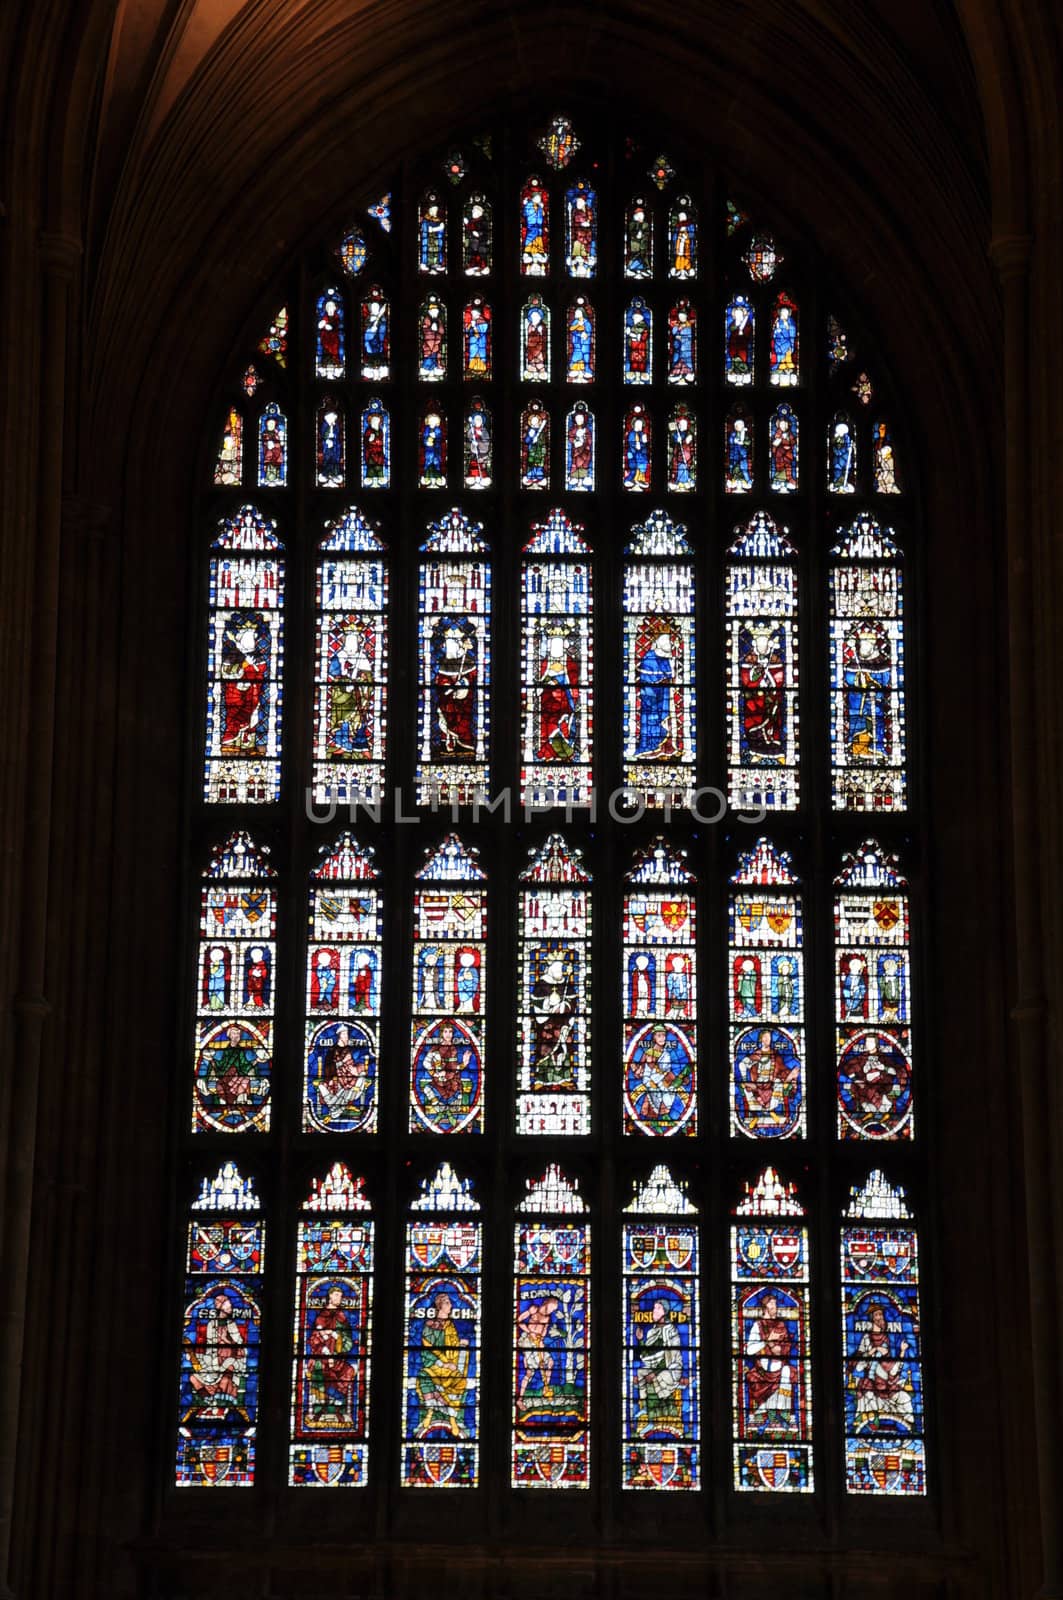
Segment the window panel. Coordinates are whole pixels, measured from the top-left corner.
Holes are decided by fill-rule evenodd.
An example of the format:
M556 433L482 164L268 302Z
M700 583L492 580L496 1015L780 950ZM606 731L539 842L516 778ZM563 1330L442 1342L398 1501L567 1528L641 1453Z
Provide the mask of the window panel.
M833 804L836 810L871 811L903 810L907 803L906 749L905 642L901 553L892 536L868 516L857 520L834 547L830 578L831 733Z
M590 1030L592 894L579 850L571 850L559 834L552 834L540 849L532 851L529 865L522 874L518 908L519 1066L516 1131L521 1134L553 1135L586 1134L591 1130L591 1043Z
M264 1132L270 1127L276 952L276 903L275 874L268 862L268 851L254 844L246 833L236 833L214 851L203 877L200 904L192 1132L199 1134Z
M685 865L685 852L673 850L660 836L649 849L641 853L627 876L623 908L624 1079L624 1131L652 1136L691 1135L697 1131L697 1019L695 878Z
M354 507L328 526L317 567L315 655L316 699L313 782L315 802L375 801L383 791L387 741L388 603L388 573L383 546L373 525Z
M429 527L429 538L421 547L419 602L420 679L418 716L419 758L416 771L417 803L452 800L466 805L487 788L491 670L491 566L481 527L456 511Z
M374 1258L374 1227L362 1180L337 1161L323 1180L315 1180L297 1224L295 1295L289 1461L289 1484L296 1487L363 1487L369 1479L368 1448Z
M482 1131L486 1018L487 902L483 871L476 862L477 851L467 849L453 833L429 856L419 873L414 899L411 1066L409 1131L439 1134Z
M788 853L778 851L767 838L760 838L752 850L741 857L729 903L728 977L732 1087L731 1132L758 1139L804 1137L806 1133L806 1063L804 1013L803 919L801 896L788 891L797 882Z
M728 662L727 721L729 801L737 809L796 810L800 793L798 682L798 635L797 554L786 534L764 513L757 513L729 549L730 562L726 570L726 637Z
M224 519L210 549L206 745L204 797L209 803L275 803L280 791L283 690L285 568L275 524L251 506L244 506L233 518Z
M383 907L372 850L365 850L346 832L331 846L322 846L320 862L311 874L306 977L303 1129L309 1131L335 1133L376 1132L379 1090Z
M555 510L544 523L535 525L532 537L525 546L522 574L521 802L526 806L587 805L591 802L594 704L592 609L593 597L590 552L581 528Z
M854 1189L842 1231L841 1252L846 1487L851 1494L889 1496L926 1494L926 1463L921 1323L919 1301L919 1244L916 1229L907 1225L911 1216L903 1189L892 1187L880 1171L873 1171L862 1189Z
M682 804L695 783L696 719L694 604L694 566L684 527L659 512L633 529L628 554L624 577L624 784L649 805Z
M587 1208L576 1187L552 1164L541 1179L530 1183L514 1233L514 1302L512 1480L513 1488L589 1488L590 1477L590 1223L582 1220Z
M737 1208L731 1237L734 1460L734 1485L737 1490L807 1492L814 1488L812 1434L809 1240L794 1187L781 1183L773 1168L767 1168Z
M480 1222L467 1214L480 1212L469 1179L461 1180L444 1161L432 1179L425 1179L411 1210L420 1214L407 1222L406 1237L402 1420L401 1484L405 1488L473 1489L479 1481L482 1230Z
M260 1208L250 1180L244 1180L232 1161L223 1163L214 1180L204 1178L188 1222L175 1482L178 1488L249 1488L254 1484L258 1427L262 1286L265 1263L265 1224L256 1214Z
M623 1224L622 1296L623 1396L622 1480L624 1489L696 1490L701 1482L700 1349L699 1320L700 1266L698 1225L690 1220L697 1211L665 1166L657 1166L646 1183L639 1186L625 1211L642 1219Z
M868 840L846 860L835 882L835 981L838 1136L844 1139L911 1139L914 1135L910 998L909 909L906 880L899 871L896 858L885 854L877 843Z

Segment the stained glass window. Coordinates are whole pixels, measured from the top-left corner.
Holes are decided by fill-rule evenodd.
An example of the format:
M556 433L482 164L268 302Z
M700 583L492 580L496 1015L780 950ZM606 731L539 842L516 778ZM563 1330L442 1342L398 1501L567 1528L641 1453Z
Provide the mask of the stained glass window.
M418 375L423 382L437 382L445 379L447 371L447 314L445 305L434 296L429 296L421 303L419 327L419 358Z
M798 383L800 375L799 336L799 316L797 304L785 292L781 292L775 299L772 311L770 346L770 383L780 387L791 387Z
M891 533L865 515L840 533L830 570L830 642L832 793L834 809L860 811L903 810L907 804L904 610L901 552Z
M376 800L384 785L387 734L388 612L388 576L383 546L374 526L354 506L332 524L321 543L316 578L315 720L313 785L315 801Z
M642 197L635 197L627 209L625 219L624 274L630 278L645 279L653 276L653 214Z
M519 1134L587 1134L591 1128L591 1035L590 1030L592 899L589 873L583 868L580 851L570 849L560 834L553 834L532 856L522 875L518 910L519 1064L516 1129Z
M876 494L900 494L900 487L891 429L885 421L880 421L875 425L873 444L874 489Z
M377 1128L382 964L382 901L372 852L359 846L351 834L345 832L332 847L325 845L311 876L305 992L305 1053L303 1129L337 1133L374 1132Z
M345 356L344 297L339 289L331 287L324 290L318 297L316 308L316 349L315 372L317 377L332 381L343 378L345 370ZM362 374L372 376L379 374Z
M460 1179L445 1161L432 1179L424 1179L406 1225L401 1484L413 1488L474 1488L479 1481L482 1227L475 1215L481 1209L468 1179Z
M669 211L668 226L668 275L676 279L691 279L697 275L698 263L697 210L688 196L682 195L675 202Z
M733 807L794 810L800 794L798 687L798 609L796 553L786 534L766 513L757 513L731 545L726 573L726 633L728 676L726 707L729 799Z
M478 296L474 296L465 306L462 317L464 374L465 379L483 380L492 377L493 355L493 315L491 306Z
M380 289L374 286L368 290L361 304L361 336L362 340L361 373L363 378L376 380L389 378L390 372L390 308L388 300Z
M275 996L276 930L276 876L265 849L254 844L246 833L238 832L214 850L202 881L200 897L199 947L197 968L194 1085L191 1125L193 1133L243 1133L267 1130L270 1124Z
M316 425L316 470L315 479L317 487L336 488L343 487L345 479L346 441L346 416L343 406L331 395L326 395L317 408Z
M527 276L541 277L547 275L549 260L549 194L537 176L532 175L527 181L520 195L521 226L520 230L521 272Z
M789 856L763 837L740 860L730 897L728 971L732 1089L731 1132L753 1138L803 1137L806 1132L806 1062L804 1012L803 916L801 896L791 891L797 882Z
M224 1162L213 1181L204 1177L199 1195L192 1205L187 1226L175 1481L178 1487L213 1488L247 1488L254 1485L258 1431L262 1285L265 1266L265 1226L251 1180L244 1180L232 1161Z
M337 1161L322 1180L315 1179L297 1224L295 1297L289 1463L289 1484L300 1487L361 1487L368 1481L369 1390L372 1331L373 1278L375 1265L374 1226L363 1182Z
M846 1487L850 1493L887 1496L926 1494L926 1472L922 1339L919 1294L920 1245L903 1189L891 1185L881 1171L873 1171L861 1189L853 1188L841 1241L842 1315Z
M671 410L668 423L668 467L667 478L669 490L676 493L692 493L697 487L698 460L697 449L697 419L686 404L678 403Z
M623 1231L622 1290L623 1393L622 1483L625 1489L695 1490L701 1483L700 1348L699 1314L700 1262L696 1208L665 1166L656 1167L625 1209Z
M590 1223L584 1220L587 1208L576 1186L554 1165L549 1165L541 1179L529 1182L515 1229L514 1252L512 1485L516 1488L589 1488L590 1479Z
M472 852L452 833L429 855L419 873L414 900L411 1061L409 1123L410 1131L443 1134L482 1131L487 989L487 901L483 872Z
M734 1483L736 1490L808 1492L813 1488L809 1237L794 1185L782 1183L773 1168L767 1167L736 1209L731 1233Z
M361 421L361 451L360 474L362 487L368 489L387 489L391 482L391 437L390 416L388 410L378 398L370 398L363 409Z
M829 1211L806 1219L798 1202L848 1189L855 1139L877 1140L883 1170L853 1203L896 1207L844 1217L845 1407L817 1405L816 1489L886 1495L925 1491L914 1225L895 1184L921 1185L931 1155L922 1108L914 1139L910 895L895 852L922 857L920 797L907 752L917 650L902 583L919 538L903 410L875 353L852 336L848 309L818 295L826 264L670 141L547 105L406 157L300 264L239 356L207 413L202 514L207 586L187 852L204 870L187 960L192 1040L180 1046L183 1170L224 1163L188 1269L179 1482L364 1488L339 1500L383 1526L395 1488L480 1486L461 1509L503 1528L510 1491L590 1484L590 1218L610 1217L601 1290L623 1321L595 1379L604 1477L573 1509L645 1529L662 1514L651 1489L714 1493L710 1459L756 1519L758 1493L813 1489L810 1317L838 1291L816 1273ZM403 1348L401 1389L369 1419L369 1360L388 1384L370 1335ZM285 1251L264 1265L261 1219L234 1158L266 1195ZM725 1249L730 1317L698 1325ZM843 1376L832 1339L815 1357L829 1396ZM645 1138L672 1138L668 1167L640 1162ZM270 1310L258 1417L259 1306ZM506 1230L514 1219L514 1286L510 1317ZM767 1138L776 1152L781 1178L750 1142Z
M569 493L594 491L595 482L596 426L594 414L584 405L576 404L566 417L565 450L565 488Z
M537 526L525 547L522 575L521 803L539 808L557 805L587 805L591 802L594 711L592 607L593 598L590 552L582 531L558 510Z
M693 785L696 755L696 712L694 602L694 567L685 528L659 512L633 528L624 578L624 696L623 729L624 783L650 805L681 804Z
M624 1077L624 1131L657 1137L697 1132L697 1059L696 910L693 875L685 865L685 853L674 850L661 836L640 855L626 877L623 911Z
M595 374L595 315L593 307L584 296L576 296L569 304L566 319L566 378L569 383L587 384L593 381Z
M239 410L232 406L229 411L223 429L214 470L214 484L222 486L240 486L243 481L243 419Z
M481 527L456 510L430 526L428 539L422 544L419 592L419 659L417 800L420 805L446 799L466 803L487 790L491 672L491 566Z
M463 270L466 276L485 276L491 271L493 254L492 233L492 208L482 193L473 193L467 200L462 217Z
M909 911L907 885L894 856L887 855L875 841L867 841L847 857L835 882L835 979L838 1136L844 1139L911 1139L914 1135L910 998Z
M750 493L754 486L754 435L752 418L747 408L739 406L729 412L725 424L725 474L724 485L726 492L734 494Z
M750 386L753 382L755 338L755 313L748 297L738 293L728 304L725 315L725 377L729 384L739 386Z
M437 191L427 191L420 207L418 233L418 266L421 273L429 275L439 275L446 272L447 249L446 244L446 208Z
M264 803L278 800L280 791L284 637L284 562L275 524L251 506L243 506L233 517L224 519L211 546L209 572L208 673L204 798L213 803Z
M849 416L840 412L835 414L830 426L827 450L827 490L833 494L852 494L856 492L858 480L858 451L856 434Z
M597 270L597 235L598 229L596 193L585 181L577 180L565 191L565 258L569 275L575 278L592 278Z
M790 494L797 492L799 478L799 421L792 407L784 401L773 412L770 419L769 454L769 484L773 493Z
M695 382L697 375L697 311L689 300L684 298L679 300L670 310L668 316L668 382L674 384L689 385Z
M627 384L643 385L652 382L653 366L653 310L641 296L636 296L630 303L624 317L623 380Z
M531 295L523 307L521 322L521 376L524 382L549 382L551 371L551 312L541 295Z

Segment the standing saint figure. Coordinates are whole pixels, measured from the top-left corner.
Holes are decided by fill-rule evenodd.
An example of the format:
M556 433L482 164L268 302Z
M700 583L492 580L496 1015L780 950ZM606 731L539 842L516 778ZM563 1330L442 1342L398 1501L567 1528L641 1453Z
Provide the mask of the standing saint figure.
M344 1288L340 1283L328 1286L325 1306L317 1312L309 1337L309 1382L314 1426L324 1426L326 1417L331 1416L334 1423L350 1423L358 1369L346 1358L356 1345L348 1313L344 1306Z
M662 1429L678 1433L682 1429L681 1406L681 1392L684 1386L682 1349L679 1330L669 1318L667 1305L663 1299L657 1299L653 1304L650 1323L642 1335L634 1376L639 1401L636 1425L639 1433L643 1435Z
M744 1376L748 1405L748 1423L751 1429L766 1432L788 1432L793 1426L793 1402L792 1339L786 1322L780 1315L777 1295L768 1292L756 1309L756 1316L748 1322L745 1352L747 1359Z
M911 1393L905 1378L905 1360L910 1349L908 1339L902 1338L895 1352L884 1309L880 1303L870 1307L870 1327L861 1338L851 1379L856 1391L856 1428L880 1429L884 1426L901 1433L911 1433L914 1427L914 1411Z
M475 722L476 718L477 656L475 636L465 632L457 622L445 618L438 626L433 644L432 708L433 712L431 740L433 756L451 756L476 754Z
M469 1380L469 1342L459 1336L453 1317L453 1302L449 1293L440 1290L423 1316L416 1389L422 1417L416 1431L419 1439L438 1427L456 1438L467 1437L468 1432L462 1417Z
M674 641L670 633L662 630L649 644L637 663L638 711L636 753L642 759L663 759L673 757L678 753L675 731L674 703L675 671L673 656Z
M234 1313L232 1298L222 1289L215 1293L207 1319L204 1339L193 1347L189 1383L196 1396L196 1411L199 1419L223 1419L230 1408L239 1406L242 1398L247 1366L247 1351L243 1333Z
M579 662L569 651L568 641L564 632L553 628L547 635L545 653L540 655L538 686L538 760L545 762L571 762L576 755L578 733L577 718L579 679Z

